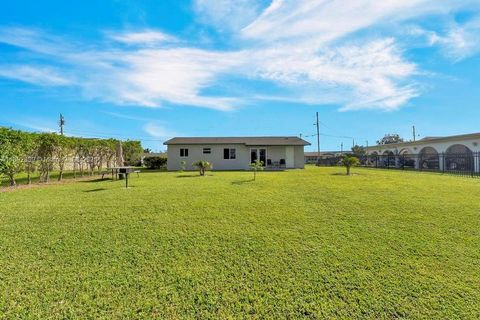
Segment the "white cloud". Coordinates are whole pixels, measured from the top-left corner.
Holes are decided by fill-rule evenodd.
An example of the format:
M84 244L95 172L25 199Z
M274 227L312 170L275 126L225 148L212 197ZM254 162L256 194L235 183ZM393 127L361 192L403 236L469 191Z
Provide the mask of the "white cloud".
M23 65L0 65L0 77L8 78L17 80L33 84L43 86L62 86L69 85L71 81L62 76L60 73L53 69L48 67L37 66Z
M416 66L403 60L399 51L396 47L393 39L382 39L359 46L348 45L334 48L326 48L320 51L308 50L304 48L287 50L270 49L259 52L251 60L257 74L262 78L286 84L286 86L307 87L310 92L317 89L319 97L331 99L324 103L339 103L345 105L344 110L350 109L371 108L395 109L419 94L413 87L401 84L405 79L417 73Z
M61 85L61 79L75 79L70 82L81 89L85 97L118 104L130 104L149 107L159 107L166 103L201 107L225 111L237 108L243 104L274 99L317 104L336 103L344 110L376 108L387 110L397 109L420 94L415 79L421 72L419 66L405 58L400 39L382 33L397 24L430 14L447 15L453 10L474 4L471 0L446 1L420 0L273 0L267 7L265 1L243 0L195 0L194 6L198 19L228 33L238 49L234 51L217 51L191 47L169 35L154 29L111 33L106 34L116 42L109 41L83 44L27 29L0 29L0 42L27 49L52 63L62 63L62 75L50 71L50 83ZM444 34L433 32L428 36L432 44L441 45L455 60L479 52L478 24L472 23L459 26ZM223 86L223 80L228 77L268 81L284 91L275 97L271 92L262 92L260 87L253 90L246 85L241 97L228 95L228 86ZM358 33L369 28L376 34L359 37ZM29 77L16 75L19 80L29 81Z
M254 20L258 15L262 8L260 1L254 0L195 0L194 5L194 9L199 20L202 23L214 26L218 31L227 31L238 30L244 27Z
M404 21L413 17L433 13L444 13L471 2L470 0L459 0L455 1L449 0L440 1L430 0L387 0L383 1L373 0L273 0L269 8L264 11L261 16L243 29L242 33L244 37L269 42L288 39L307 40L313 45L335 40L360 30L382 23L396 21Z
M159 31L153 30L142 30L144 31L135 32L113 33L110 34L110 38L116 41L130 45L142 45L151 46L159 43L166 42L176 41L175 37Z
M55 123L50 120L52 119L38 118L27 118L29 119L24 119L17 121L9 121L11 124L36 131L37 132L45 132L50 133L57 132L59 131L58 127L56 130L55 127L56 127ZM38 124L46 124L46 127L45 125L43 126Z
M85 96L90 99L97 99L118 104L131 104L149 107L159 107L164 102L222 110L232 110L238 100L230 97L221 97L202 95L202 90L214 84L216 77L226 72L239 63L238 54L231 54L185 47L167 48L156 47L150 48L119 48L112 50L107 47L101 48L86 45L79 48L70 46L68 40L49 42L52 37L37 32L20 29L5 29L0 31L0 42L8 43L37 53L48 57L54 62L62 62L66 73L76 80L73 84L82 89ZM60 78L50 74L50 82L60 84ZM16 41L14 36L15 32L21 34L21 41ZM34 74L29 66L22 66L25 70L29 70L32 79ZM33 82L25 75L21 79L28 82ZM14 77L11 72L7 76ZM16 75L19 80L21 75Z
M178 134L173 131L171 131L167 129L163 126L157 123L153 122L149 122L145 124L143 128L146 133L155 138L157 138L166 139L171 138L177 135Z
M430 37L430 43L433 45L438 45L442 47L446 55L457 61L470 57L480 52L480 18L477 18L462 25L453 25L449 31L443 36L433 32Z
M428 30L419 26L410 26L407 30L405 34L422 39L424 44L434 47L439 47L445 56L455 61L459 61L470 57L480 53L480 13L464 23L449 22L441 31Z

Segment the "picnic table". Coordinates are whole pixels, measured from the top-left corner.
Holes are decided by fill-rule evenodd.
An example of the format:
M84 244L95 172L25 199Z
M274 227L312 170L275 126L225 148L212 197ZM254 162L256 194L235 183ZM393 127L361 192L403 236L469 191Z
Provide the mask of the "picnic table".
M125 166L123 167L112 167L107 170L111 170L112 180L121 179L123 179L125 176L126 188L128 188L128 178L130 173L137 173L137 177L139 175L140 171L135 169L134 167Z

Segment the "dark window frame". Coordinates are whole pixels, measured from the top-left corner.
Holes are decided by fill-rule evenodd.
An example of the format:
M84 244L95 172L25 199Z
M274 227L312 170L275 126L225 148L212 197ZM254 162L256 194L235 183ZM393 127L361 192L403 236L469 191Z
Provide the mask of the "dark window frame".
M183 158L188 158L189 154L189 149L187 148L180 148L180 157Z
M224 157L223 155L224 160L235 160L236 158L236 148L224 148Z

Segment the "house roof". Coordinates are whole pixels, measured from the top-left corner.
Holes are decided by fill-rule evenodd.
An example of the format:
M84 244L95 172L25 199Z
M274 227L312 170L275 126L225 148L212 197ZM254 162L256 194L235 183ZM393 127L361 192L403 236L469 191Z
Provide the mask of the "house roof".
M480 133L472 133L470 134L466 134L450 136L438 137L426 137L422 139L414 141L395 143L385 145L381 145L371 146L365 149L372 150L380 148L404 147L407 147L412 145L416 145L428 143L441 142L452 141L463 140L476 139L480 139Z
M290 136L283 137L175 137L163 143L166 145L184 145L199 144L203 145L222 144L241 144L249 146L287 146L303 146L310 145L310 143L298 137Z

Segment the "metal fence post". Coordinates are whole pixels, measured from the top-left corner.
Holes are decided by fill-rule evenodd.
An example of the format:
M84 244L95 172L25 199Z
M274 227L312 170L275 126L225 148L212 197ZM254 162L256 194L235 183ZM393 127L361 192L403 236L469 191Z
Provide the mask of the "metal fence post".
M442 173L445 173L445 169L446 163L445 158L445 154L446 153L442 152Z

